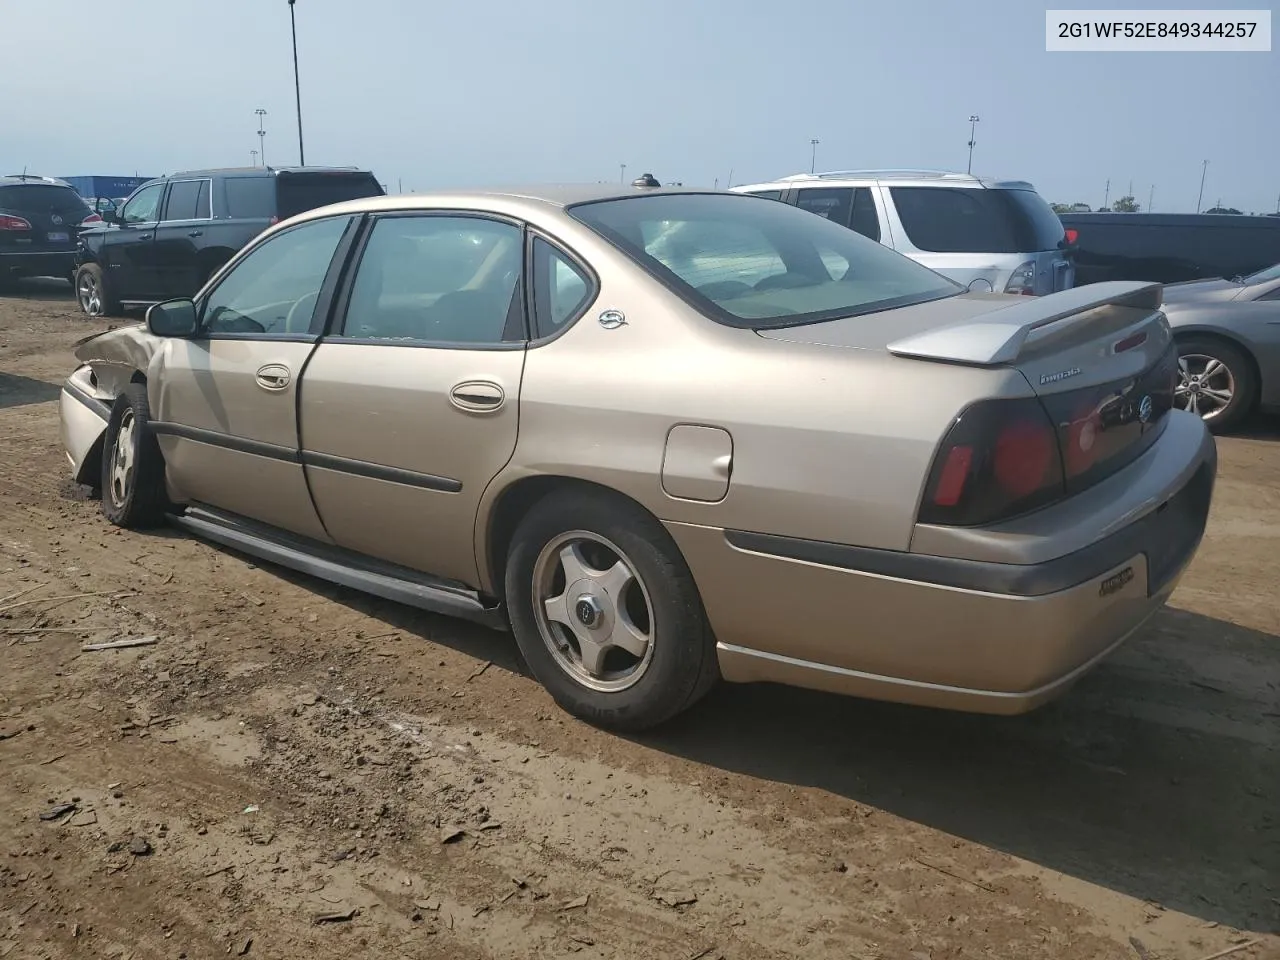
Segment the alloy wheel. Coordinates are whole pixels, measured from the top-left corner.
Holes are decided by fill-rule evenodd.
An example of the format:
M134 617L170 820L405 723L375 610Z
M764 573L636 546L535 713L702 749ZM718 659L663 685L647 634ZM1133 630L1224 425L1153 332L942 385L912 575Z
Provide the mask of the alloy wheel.
M1179 382L1175 390L1175 403L1180 408L1199 415L1206 421L1212 420L1223 412L1231 403L1236 391L1236 379L1231 369L1221 359L1203 354L1189 353L1179 357Z
M101 289L97 279L91 274L86 272L80 276L77 282L77 297L82 311L88 316L101 316L103 307Z
M578 529L555 537L543 547L534 565L532 599L538 631L557 664L577 682L597 692L617 692L629 688L639 681L651 664L654 650L654 617L649 593L632 563L619 547L600 535Z

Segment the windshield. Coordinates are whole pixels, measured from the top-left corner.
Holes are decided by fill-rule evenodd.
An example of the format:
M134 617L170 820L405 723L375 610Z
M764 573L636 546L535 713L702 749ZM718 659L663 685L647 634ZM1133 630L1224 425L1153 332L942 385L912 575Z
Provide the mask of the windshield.
M954 295L963 289L948 279L847 228L785 204L739 194L658 194L575 205L568 213L610 241L692 305L719 322L742 328L779 327L870 313Z
M1242 282L1246 285L1252 285L1270 281L1280 279L1280 262L1270 267L1266 268L1244 278Z

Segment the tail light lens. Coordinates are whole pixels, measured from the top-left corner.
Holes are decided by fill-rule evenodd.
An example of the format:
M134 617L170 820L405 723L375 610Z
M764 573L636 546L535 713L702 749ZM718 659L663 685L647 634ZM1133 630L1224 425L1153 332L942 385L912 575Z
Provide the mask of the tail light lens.
M936 456L926 488L919 519L923 523L963 526L986 525L1042 507L1066 496L1065 472L1053 423L1037 398L986 400L970 406L955 420Z
M1064 232L1065 234L1065 242L1067 246L1075 246L1078 241L1078 230L1074 228L1066 228Z
M104 222L102 217L96 213L91 213L82 221L81 225L90 225Z
M21 217L9 215L0 214L0 230L15 231L26 231L31 230L31 225L29 221Z
M1027 261L1020 265L1012 274L1005 288L1005 293L1033 296L1035 295L1035 261Z

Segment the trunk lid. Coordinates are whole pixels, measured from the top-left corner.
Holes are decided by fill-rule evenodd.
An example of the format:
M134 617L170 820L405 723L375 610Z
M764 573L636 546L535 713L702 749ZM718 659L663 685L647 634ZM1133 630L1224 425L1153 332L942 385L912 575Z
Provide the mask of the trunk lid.
M993 368L1012 367L1024 376L1052 423L1062 457L1067 494L1091 485L1135 459L1157 438L1172 404L1177 375L1177 356L1168 322L1161 310L1162 289L1159 284L1116 282L1095 284L1039 298L967 295L869 317L850 318L781 330L760 331L762 336L798 342L884 349L897 356L931 362Z

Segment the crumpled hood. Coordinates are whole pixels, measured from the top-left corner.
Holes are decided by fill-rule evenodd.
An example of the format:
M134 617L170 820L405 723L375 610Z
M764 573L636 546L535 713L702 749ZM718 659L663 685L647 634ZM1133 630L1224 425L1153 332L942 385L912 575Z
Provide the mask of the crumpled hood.
M136 323L119 327L78 341L73 355L82 362L93 364L101 363L127 365L135 370L146 371L160 344L160 339L151 334L144 323Z

